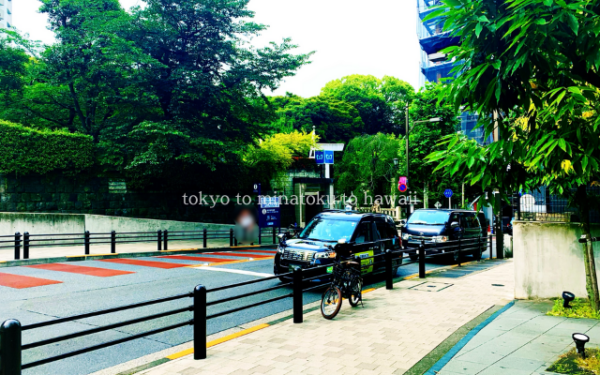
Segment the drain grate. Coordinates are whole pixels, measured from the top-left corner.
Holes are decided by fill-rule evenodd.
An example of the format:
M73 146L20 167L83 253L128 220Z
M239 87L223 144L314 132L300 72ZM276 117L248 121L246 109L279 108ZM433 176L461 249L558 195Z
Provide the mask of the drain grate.
M448 283L430 282L427 282L420 284L410 288L409 289L420 291L429 292L438 292L447 288L453 285L453 284Z

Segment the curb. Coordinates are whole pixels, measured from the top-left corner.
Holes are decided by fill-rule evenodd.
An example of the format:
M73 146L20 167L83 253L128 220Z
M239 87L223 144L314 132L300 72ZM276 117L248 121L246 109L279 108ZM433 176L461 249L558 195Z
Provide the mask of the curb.
M500 315L511 307L515 304L515 300L513 300L497 311L485 320L470 331L457 343L439 360L427 371L423 375L435 375L441 371L443 367L447 365L450 360L478 333Z
M236 249L257 248L272 248L278 245L268 244L270 245L255 245L227 247L203 248L196 248L154 251L130 253L99 254L81 255L74 255L61 257L26 259L18 260L0 261L0 268L5 267L23 266L30 265L43 264L61 262L79 261L124 258L149 257L160 255L171 255L186 254L191 252L196 253L204 253L218 251L235 251Z

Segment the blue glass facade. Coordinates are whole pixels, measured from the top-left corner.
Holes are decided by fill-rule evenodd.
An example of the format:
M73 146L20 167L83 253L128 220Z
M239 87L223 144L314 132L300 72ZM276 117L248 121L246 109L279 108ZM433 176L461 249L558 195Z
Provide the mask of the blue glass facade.
M459 38L453 37L443 30L444 20L439 17L434 18L424 22L423 19L433 10L431 9L441 4L439 0L417 0L417 33L421 48L420 75L420 87L424 86L426 82L440 82L446 78L450 78L454 75L450 71L456 66L455 62L447 60L445 55L438 51L450 46L456 45L460 42ZM476 128L478 115L465 112L460 116L461 120L460 129L456 129L462 132L469 137L475 139L482 144L486 144L492 142L492 137L484 138L483 128Z

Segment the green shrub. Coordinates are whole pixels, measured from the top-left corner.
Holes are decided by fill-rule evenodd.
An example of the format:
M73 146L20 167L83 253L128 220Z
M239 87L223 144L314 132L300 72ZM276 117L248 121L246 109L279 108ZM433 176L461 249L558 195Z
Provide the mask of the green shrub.
M570 303L571 308L564 309L563 304L563 299L555 299L553 307L551 311L547 312L547 315L554 316L560 316L570 318L575 318L600 319L600 312L592 310L589 300L577 298Z
M43 174L53 170L68 170L72 172L78 172L93 165L93 140L91 136L71 133L64 131L39 130L6 121L0 120L0 173L16 173L20 175L32 173Z

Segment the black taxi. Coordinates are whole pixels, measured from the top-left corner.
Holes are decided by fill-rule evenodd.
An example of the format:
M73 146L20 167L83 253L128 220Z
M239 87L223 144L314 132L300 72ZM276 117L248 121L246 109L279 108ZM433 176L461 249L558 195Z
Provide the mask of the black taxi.
M328 210L315 216L299 234L291 238L284 237L280 242L277 253L274 259L274 275L291 272L296 266L305 269L333 263L332 257L332 248L339 243L343 243L348 255L362 257L368 257L385 253L386 250L396 251L401 249L401 240L393 220L390 216L384 214L368 213L363 213L355 211ZM375 262L383 261L383 257L374 259L366 259L361 262L363 266L362 273L370 273L383 271L386 266L382 263L374 266ZM402 253L394 254L394 258L402 258ZM399 264L396 259L394 274Z

